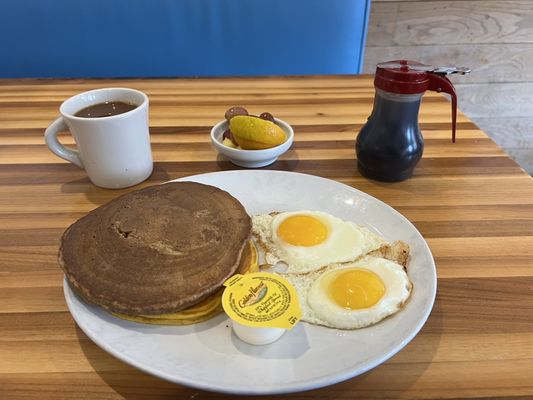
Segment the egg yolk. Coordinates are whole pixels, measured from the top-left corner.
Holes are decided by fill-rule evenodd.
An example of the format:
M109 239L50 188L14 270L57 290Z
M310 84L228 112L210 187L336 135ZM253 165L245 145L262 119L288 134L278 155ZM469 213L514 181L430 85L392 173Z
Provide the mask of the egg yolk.
M295 215L287 218L280 224L277 230L277 235L284 241L289 244L296 246L304 246L308 247L318 245L327 239L328 235L328 229L321 221L314 217L307 215Z
M329 285L328 291L333 300L340 306L346 309L352 310L356 310L368 308L374 305L382 298L385 293L385 285L378 275L368 270L360 269L350 270L341 272L332 279Z

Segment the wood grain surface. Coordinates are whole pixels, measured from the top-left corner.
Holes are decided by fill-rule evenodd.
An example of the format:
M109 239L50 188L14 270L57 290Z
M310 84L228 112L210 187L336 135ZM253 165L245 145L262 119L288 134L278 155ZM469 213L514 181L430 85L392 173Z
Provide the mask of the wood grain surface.
M376 22L369 31L369 35L379 32L379 45L392 45L433 44L437 45L450 44L470 44L475 37L476 43L533 43L533 26L529 23L533 17L533 8L529 0L399 0L389 1L375 0L373 3L376 10ZM386 26L393 21L395 22L394 27L383 30L378 28Z
M467 76L452 76L458 95L459 108L478 125L483 119L483 129L492 139L499 135L497 142L532 175L533 165L530 158L533 154L533 122L524 119L532 116L531 87L533 83L533 23L533 1L523 0L373 0L369 24L365 56L364 73L374 73L377 62L396 59L411 59L434 65L449 64L472 67L472 73ZM512 121L522 118L521 126L526 126L529 136ZM519 149L512 144L516 140L523 141ZM500 127L505 124L505 136L501 135Z
M229 106L240 104L256 114L267 110L294 125L295 141L292 148L268 169L295 171L321 176L348 184L388 203L412 221L426 239L434 255L438 273L438 296L431 316L418 336L391 360L363 375L323 389L271 398L320 399L533 399L533 180L492 141L461 113L458 118L457 143L450 143L450 104L438 94L425 95L419 120L425 137L425 153L412 179L398 183L381 183L365 179L357 172L354 147L356 135L371 111L373 94L371 77L342 76L244 79L102 80L0 80L0 399L229 399L234 397L174 385L141 372L112 357L92 343L76 325L68 312L62 292L62 275L56 259L60 235L66 227L87 212L121 194L142 187L193 174L239 168L219 158L209 143L209 130ZM89 89L121 85L145 91L150 97L150 120L155 168L153 175L139 186L122 190L104 190L92 185L82 170L52 155L44 144L43 131L58 114L59 104L71 95ZM73 145L73 139L66 132L61 139Z

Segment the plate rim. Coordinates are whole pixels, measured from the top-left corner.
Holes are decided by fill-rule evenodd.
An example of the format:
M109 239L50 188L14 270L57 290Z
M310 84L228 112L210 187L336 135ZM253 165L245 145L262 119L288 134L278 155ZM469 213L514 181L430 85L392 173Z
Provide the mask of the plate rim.
M416 337L428 319L433 309L437 291L437 273L434 258L425 239L412 222L391 206L369 194L351 186L335 180L314 175L290 171L266 170L232 170L211 172L186 176L160 183L187 181L195 181L201 177L235 174L262 174L303 176L307 179L314 179L332 184L338 184L362 197L378 203L380 207L384 207L406 222L421 241L425 250L430 256L433 278L432 285L434 289L429 298L423 313L409 332L401 341L388 352L379 357L372 362L368 362L364 366L348 369L342 373L332 373L320 376L311 381L295 381L280 387L258 388L213 386L213 384L205 383L199 380L193 380L186 377L171 375L152 368L137 361L115 349L104 341L95 336L92 331L87 332L80 320L80 316L73 312L74 305L71 298L73 296L86 305L92 305L81 298L72 290L65 275L63 282L63 292L69 311L79 328L98 346L111 355L133 367L151 375L170 382L188 387L212 392L242 395L270 395L292 393L316 389L332 385L358 376L382 364L394 356Z

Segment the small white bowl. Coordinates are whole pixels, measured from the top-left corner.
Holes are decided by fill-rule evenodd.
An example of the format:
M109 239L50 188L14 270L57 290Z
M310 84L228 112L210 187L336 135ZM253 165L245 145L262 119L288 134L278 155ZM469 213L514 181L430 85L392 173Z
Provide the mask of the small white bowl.
M214 126L211 131L211 141L213 145L219 153L227 158L236 165L249 168L257 168L266 166L275 162L279 156L287 151L293 143L294 137L294 132L292 128L289 124L282 120L274 118L276 124L283 129L287 136L287 140L283 143L277 146L271 148L259 150L245 150L232 148L222 144L223 138L223 134L228 128L228 124L227 120L221 121Z

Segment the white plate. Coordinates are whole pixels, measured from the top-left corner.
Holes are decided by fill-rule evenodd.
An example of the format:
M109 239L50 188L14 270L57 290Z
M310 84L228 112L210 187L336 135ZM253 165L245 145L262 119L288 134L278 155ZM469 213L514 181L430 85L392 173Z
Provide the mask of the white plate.
M275 343L263 346L254 346L243 343L232 333L225 315L220 315L204 323L183 327L145 325L117 319L99 308L86 303L74 295L65 280L64 293L69 309L80 328L101 348L123 361L148 373L176 383L206 390L240 394L271 394L292 392L318 388L351 378L379 365L399 351L417 334L431 312L436 292L436 272L433 257L423 237L407 219L389 206L367 194L334 181L304 174L274 171L229 171L187 177L179 180L195 181L216 186L227 191L240 200L250 214L289 210L309 209L325 211L344 219L360 223L381 234L389 241L400 239L408 243L412 250L408 273L414 285L413 296L402 311L374 326L354 331L337 330L300 323Z

